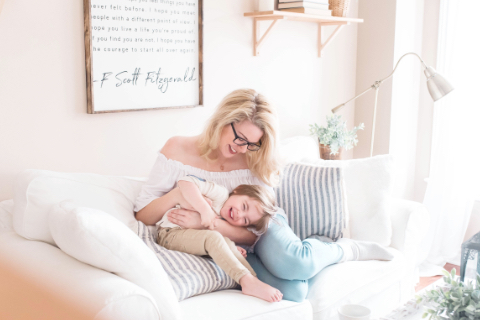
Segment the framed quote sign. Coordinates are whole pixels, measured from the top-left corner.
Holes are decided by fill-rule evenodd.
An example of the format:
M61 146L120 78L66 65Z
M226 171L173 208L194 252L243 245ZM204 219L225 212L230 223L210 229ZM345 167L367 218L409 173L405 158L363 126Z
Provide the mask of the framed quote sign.
M202 23L203 11L202 0L84 0L86 69L87 79L87 113L102 113L158 109L195 107L203 105L202 62Z

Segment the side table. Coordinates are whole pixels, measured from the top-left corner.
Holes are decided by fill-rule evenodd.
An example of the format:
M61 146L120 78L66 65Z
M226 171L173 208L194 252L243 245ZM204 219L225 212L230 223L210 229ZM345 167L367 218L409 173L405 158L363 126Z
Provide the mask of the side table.
M415 298L411 299L388 314L384 316L379 318L378 320L423 320L423 315L425 311L426 302L424 302L417 304L416 300L416 296L421 296L425 294L425 292L429 291L438 287L444 287L443 277L435 282L424 288L415 294Z
M394 310L388 314L384 316L379 318L379 320L421 320L424 313L423 305L416 304L416 299L412 299L408 301L408 302Z

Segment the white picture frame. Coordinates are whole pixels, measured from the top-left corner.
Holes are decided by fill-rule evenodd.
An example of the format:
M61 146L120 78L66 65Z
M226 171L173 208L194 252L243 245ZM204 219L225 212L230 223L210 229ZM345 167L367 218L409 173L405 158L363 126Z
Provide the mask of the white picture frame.
M197 107L203 105L203 7L202 0L84 0L86 77L87 81L87 113L92 114L118 112Z

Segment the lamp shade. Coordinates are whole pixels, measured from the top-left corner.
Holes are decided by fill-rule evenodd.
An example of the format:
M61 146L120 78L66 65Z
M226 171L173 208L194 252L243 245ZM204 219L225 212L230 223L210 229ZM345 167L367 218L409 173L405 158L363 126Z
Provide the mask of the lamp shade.
M424 72L427 78L427 86L430 94L433 100L436 101L451 92L454 88L444 77L437 73L435 69L431 67L427 67Z

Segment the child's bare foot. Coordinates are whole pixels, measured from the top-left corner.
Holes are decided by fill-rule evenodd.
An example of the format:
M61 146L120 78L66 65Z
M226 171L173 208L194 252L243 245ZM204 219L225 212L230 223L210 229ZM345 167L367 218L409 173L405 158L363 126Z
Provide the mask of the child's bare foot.
M247 295L249 295L265 300L269 302L277 302L282 300L283 294L278 290L261 281L257 278L250 274L247 274L240 279L240 284L242 288L242 292Z

